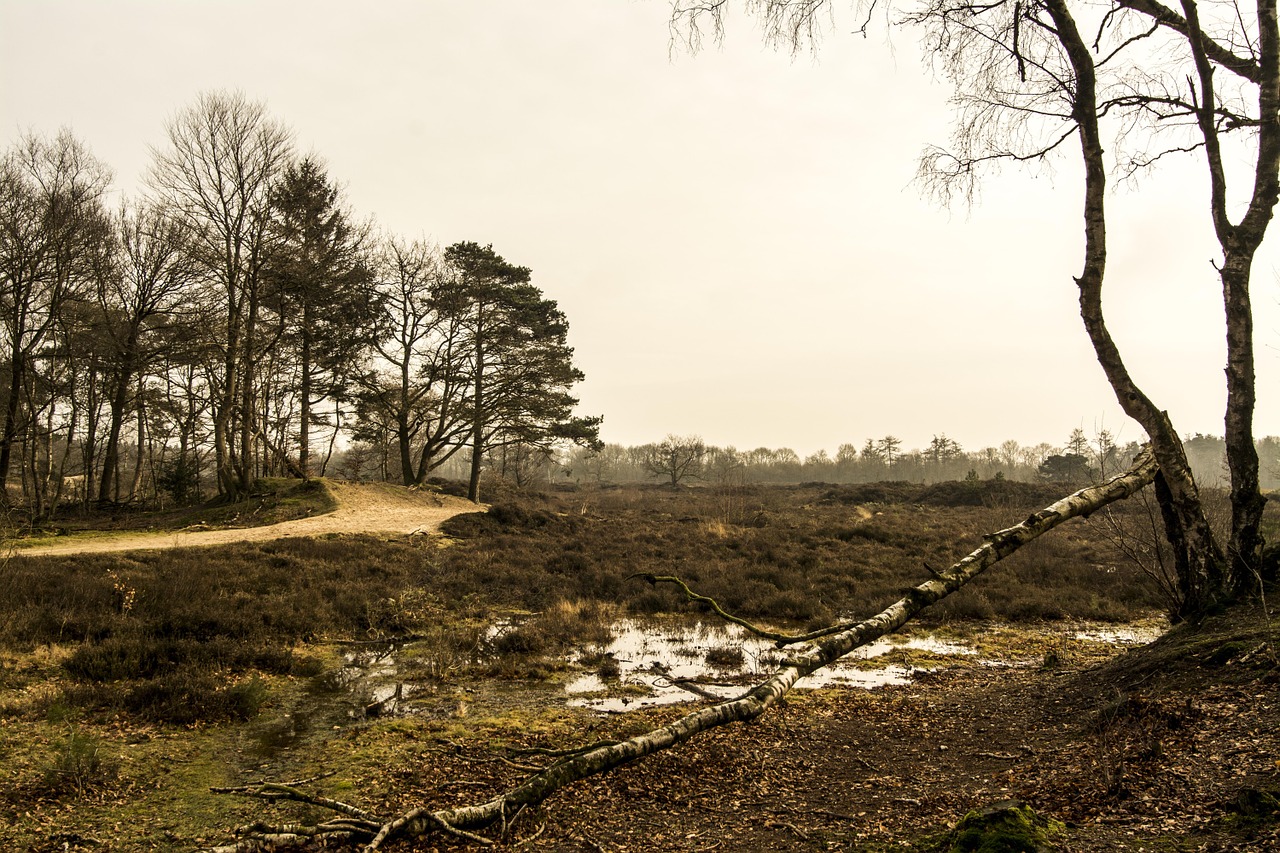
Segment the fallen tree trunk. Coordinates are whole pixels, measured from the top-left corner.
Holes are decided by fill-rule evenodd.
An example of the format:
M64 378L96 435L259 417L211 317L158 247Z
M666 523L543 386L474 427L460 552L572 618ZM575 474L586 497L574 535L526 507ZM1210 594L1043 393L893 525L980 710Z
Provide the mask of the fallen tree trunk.
M869 619L817 632L805 644L793 649L770 677L737 698L699 709L667 725L623 741L603 743L572 752L505 793L478 805L434 810L423 806L385 822L353 806L305 793L298 786L269 783L217 790L271 800L291 800L320 806L343 815L328 823L311 826L268 826L260 824L245 829L242 841L215 849L215 853L245 853L310 842L364 844L365 853L371 853L392 839L417 837L443 831L483 845L494 843L468 830L498 825L502 832L524 809L538 804L567 785L674 746L712 728L760 717L802 678L900 627L923 609L949 595L1028 542L1072 518L1085 516L1115 501L1129 497L1154 480L1158 467L1149 447L1142 450L1128 470L1103 483L1076 492L1029 516L1017 525L985 536L985 544L944 571L931 571L933 577L908 591L904 597Z

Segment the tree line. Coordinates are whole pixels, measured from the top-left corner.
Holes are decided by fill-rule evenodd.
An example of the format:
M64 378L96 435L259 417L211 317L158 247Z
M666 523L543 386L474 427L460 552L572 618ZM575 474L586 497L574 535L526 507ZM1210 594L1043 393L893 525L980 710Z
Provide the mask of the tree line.
M893 480L927 484L945 481L1005 479L1026 482L1050 482L1075 487L1107 479L1127 467L1140 450L1139 441L1118 442L1107 429L1091 435L1076 427L1063 444L1040 443L1025 446L1012 439L971 452L941 432L924 448L904 449L902 440L893 435L840 445L834 454L822 450L803 456L789 447L744 449L708 444L698 435L669 435L660 441L637 445L604 443L593 446L562 447L546 454L494 457L493 473L519 485L547 486L556 484L603 485L642 483L689 486L728 486L752 484L865 483ZM1226 489L1225 440L1218 436L1197 434L1184 437L1187 455L1198 481L1209 487ZM356 442L341 455L335 469L342 477L370 480L396 478L385 463L395 455L395 446ZM1280 437L1266 437L1257 441L1258 454L1266 461L1262 480L1267 489L1280 488ZM446 477L465 478L466 467L445 463L439 472Z
M441 249L426 241L385 234L355 217L319 157L297 154L290 130L241 93L204 93L167 123L164 143L154 148L142 195L110 206L112 173L69 129L52 136L25 133L0 157L0 495L43 515L73 488L82 499L114 504L166 495L180 502L216 493L235 500L250 492L259 476L325 474L344 433L395 445L394 477L416 485L459 454L467 460L468 495L478 500L481 471L496 454L537 455L560 443L595 444L601 418L575 416L572 389L583 378L567 342L568 324L563 312L533 284L531 270L507 261L489 245L463 241Z

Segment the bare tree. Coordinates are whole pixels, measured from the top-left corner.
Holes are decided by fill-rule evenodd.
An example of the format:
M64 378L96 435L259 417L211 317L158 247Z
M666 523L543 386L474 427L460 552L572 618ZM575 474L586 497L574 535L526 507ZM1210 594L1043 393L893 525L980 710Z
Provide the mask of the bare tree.
M467 401L470 389L465 302L450 284L440 251L422 240L405 242L391 237L385 240L374 269L380 305L373 345L379 360L360 382L365 426L386 420L395 433L401 479L405 485L422 484L434 468L446 461L462 447L471 426Z
M695 435L683 436L669 434L662 442L644 447L642 453L642 465L652 475L666 479L671 487L677 486L684 480L700 476L707 449L701 437Z
M920 176L941 199L971 198L984 168L1006 162L1039 162L1076 143L1084 164L1084 264L1077 281L1082 320L1099 362L1123 410L1147 432L1161 467L1156 490L1184 592L1184 616L1192 616L1255 585L1262 571L1261 498L1252 428L1255 396L1250 283L1254 255L1265 237L1280 191L1280 39L1275 0L1261 0L1253 11L1231 1L1202 7L1194 0L1181 0L1179 12L1155 0L1120 0L1099 6L1065 0L926 0L905 14L905 21L921 28L925 49L955 88L956 114L951 146L926 151ZM1171 156L1202 152L1209 177L1208 217L1223 254L1218 267L1227 322L1227 403L1225 419L1232 499L1229 540L1221 543L1210 527L1178 433L1166 413L1134 381L1106 325L1102 297L1107 251L1105 195L1109 173L1131 177ZM767 40L795 49L813 42L836 15L832 0L744 0L742 6L761 21ZM728 1L677 5L672 15L675 32L696 49L708 30L719 38ZM1233 155L1251 160L1240 187L1230 186L1227 147ZM1117 138L1117 154L1109 158L1102 143L1105 136ZM875 4L853 4L862 15Z
M1021 460L1022 453L1022 449L1016 440L1010 439L1001 443L998 450L1000 462L1012 475Z
M24 135L0 160L0 311L8 382L0 431L0 500L7 501L6 487L15 445L34 416L21 405L24 399L31 400L36 355L54 330L68 301L87 287L93 273L93 262L107 236L106 216L101 202L111 174L69 130L50 138L32 134Z
M249 100L241 93L211 92L200 95L193 105L179 112L167 125L168 148L154 151L148 182L155 196L184 221L192 236L191 252L218 296L221 319L213 339L221 357L221 369L215 374L214 439L219 490L233 498L247 491L252 481L257 430L255 414L256 369L261 343L257 339L262 300L263 270L270 250L267 227L270 220L271 189L292 155L291 132L269 116L264 104Z
M138 388L137 378L157 354L157 347L171 347L174 339L158 334L189 308L195 271L188 248L188 233L182 222L160 207L144 206L134 210L122 206L114 221L116 244L112 262L100 270L96 283L96 299L102 314L104 332L113 350L108 387L110 416L97 496L100 502L110 501L118 490L121 433L131 396Z

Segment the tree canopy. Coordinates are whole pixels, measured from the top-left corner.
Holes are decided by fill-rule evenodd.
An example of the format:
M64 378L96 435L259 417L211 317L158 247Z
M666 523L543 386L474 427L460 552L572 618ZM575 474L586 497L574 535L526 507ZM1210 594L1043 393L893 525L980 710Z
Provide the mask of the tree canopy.
M65 477L80 477L76 497L104 502L198 498L213 490L233 500L248 494L259 476L322 474L346 434L396 445L404 483L419 483L456 453L469 453L470 493L477 497L481 472L564 445L596 443L600 418L575 416L573 387L583 379L568 343L568 318L532 281L532 271L506 262L491 247L463 241L441 252L426 243L375 232L349 209L340 186L317 155L296 155L291 130L243 94L209 91L171 118L164 144L154 149L145 198L126 201L114 216L104 207L111 174L72 133L24 136L0 157L0 358L6 389L0 404L0 487L16 469L27 501L39 516L57 507Z

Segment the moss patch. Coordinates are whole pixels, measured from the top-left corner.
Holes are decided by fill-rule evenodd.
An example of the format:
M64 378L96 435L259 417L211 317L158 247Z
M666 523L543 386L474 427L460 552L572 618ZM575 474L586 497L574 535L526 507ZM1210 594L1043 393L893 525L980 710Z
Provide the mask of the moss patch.
M983 809L971 811L963 817L938 849L951 853L1037 853L1057 849L1055 839L1062 834L1064 828L1061 822L1039 816L1030 806L1018 801L1002 801Z

